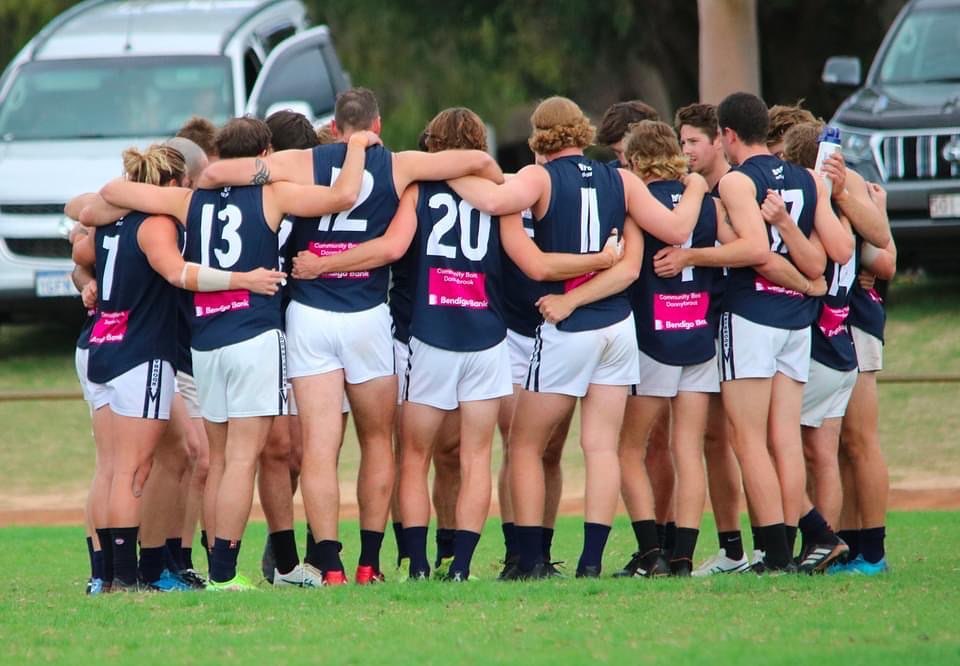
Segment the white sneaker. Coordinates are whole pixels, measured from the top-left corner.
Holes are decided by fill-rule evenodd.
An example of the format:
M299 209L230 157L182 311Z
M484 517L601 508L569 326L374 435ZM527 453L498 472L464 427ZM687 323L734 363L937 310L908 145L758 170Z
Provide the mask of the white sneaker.
M765 559L765 551L755 549L753 552L752 558L747 569L743 571L762 571L766 568Z
M717 574L734 573L742 572L748 570L749 566L749 562L744 554L738 561L727 557L725 549L721 548L718 553L706 561L693 571L691 575L697 577L703 577Z
M308 563L304 562L299 567L302 577L301 582L301 586L307 588L319 588L324 585L321 571L315 567Z
M285 586L304 587L304 573L302 565L298 564L293 570L285 574L280 573L275 567L273 577L273 585L280 587Z

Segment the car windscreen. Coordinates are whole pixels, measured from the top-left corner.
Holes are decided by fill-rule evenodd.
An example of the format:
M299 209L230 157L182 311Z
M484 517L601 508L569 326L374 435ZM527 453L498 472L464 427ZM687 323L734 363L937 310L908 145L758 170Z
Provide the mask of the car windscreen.
M57 140L87 138L116 138L173 135L190 116L199 115L219 125L233 115L233 97L229 58L220 56L202 57L140 57L28 62L16 74L0 106L0 140Z
M912 10L900 24L885 53L879 72L879 83L890 84L945 82L960 82L960 4L950 7Z

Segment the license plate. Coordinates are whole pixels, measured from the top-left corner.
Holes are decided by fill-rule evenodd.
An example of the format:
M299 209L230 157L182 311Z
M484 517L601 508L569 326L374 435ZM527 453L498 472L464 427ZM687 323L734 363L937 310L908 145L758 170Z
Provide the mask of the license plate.
M74 286L71 277L71 272L61 271L38 271L35 275L35 293L37 297L64 297L77 296L78 292Z
M960 217L960 193L954 193L952 194L932 194L929 198L929 209L931 219L952 218L956 218Z

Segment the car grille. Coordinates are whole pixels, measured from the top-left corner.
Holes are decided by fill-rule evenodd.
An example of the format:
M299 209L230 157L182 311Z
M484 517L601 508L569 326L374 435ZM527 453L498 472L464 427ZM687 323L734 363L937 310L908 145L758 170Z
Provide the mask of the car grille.
M881 173L885 173L887 181L955 178L960 175L960 164L945 159L943 153L945 146L953 140L960 141L960 134L932 134L930 135L896 135L884 137L880 144L879 156Z
M0 214L19 215L63 215L65 204L49 203L41 203L39 204L0 204Z
M72 257L72 246L67 240L58 238L8 238L3 239L11 253L18 255L33 258L61 258L66 259Z

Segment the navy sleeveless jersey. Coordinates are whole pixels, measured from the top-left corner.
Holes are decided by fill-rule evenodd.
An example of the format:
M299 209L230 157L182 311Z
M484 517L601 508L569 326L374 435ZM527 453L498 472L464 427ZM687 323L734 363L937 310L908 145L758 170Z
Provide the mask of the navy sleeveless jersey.
M501 268L499 218L480 212L464 201L444 182L423 182L419 184L416 244L418 254L410 335L430 345L451 351L466 352L483 350L494 346L505 338L506 332L501 303Z
M392 154L380 145L367 149L362 185L355 206L350 210L310 220L303 220L294 225L292 234L293 254L307 249L321 257L340 253L360 243L382 236L396 212L399 203L392 172ZM315 308L338 312L356 312L372 308L387 301L389 268L385 266L373 270L321 275L316 280L291 280L291 296L293 300ZM329 186L338 176L346 155L347 144L340 143L315 147L313 151L314 179L316 184Z
M819 299L819 311L817 320L812 327L812 340L811 355L812 359L830 368L841 371L853 370L857 368L857 359L849 326L850 305L859 265L859 239L857 239L857 249L846 264L840 264L828 258L824 277L828 286L828 292Z
M270 228L263 214L262 186L226 187L219 190L198 190L193 193L188 215L186 259L209 267L236 272L245 272L258 268L275 269L278 265L278 242L276 233ZM250 339L266 331L281 328L281 295L267 296L252 293L244 289L204 293L198 292L193 295L192 332L191 345L194 350L208 351Z
M191 338L191 317L193 306L193 293L185 290L178 290L177 307L177 356L174 364L175 370L193 376L192 357L190 346ZM178 237L185 253L186 233L184 227L178 224Z
M90 333L96 320L97 311L95 307L92 309L88 309L86 313L86 317L82 326L77 340L76 347L83 350L89 349L89 339Z
M535 304L539 297L545 293L541 283L530 278L503 252L502 257L503 285L503 309L505 322L508 329L527 337L535 337L537 328L543 320ZM522 217L524 229L531 238L535 238L535 225L530 211L524 211Z
M644 230L644 256L639 279L628 289L635 317L638 345L641 351L662 363L674 366L685 366L703 363L715 356L715 325L710 307L719 269L694 267L685 269L673 278L658 278L653 268L653 256L668 245ZM681 247L713 247L717 237L716 208L711 195L704 195L699 217L690 238ZM684 187L680 181L658 181L648 184L649 191L666 207L672 209L679 203Z
M730 269L726 285L723 309L759 324L782 329L801 329L810 326L817 317L817 300L775 284L760 275L751 267ZM754 182L758 206L765 200L768 189L778 191L786 204L787 210L805 236L809 237L813 230L817 196L816 184L806 169L770 155L759 155L750 158L735 168ZM771 251L780 252L790 261L790 253L773 226L764 223Z
M883 341L886 315L882 299L876 289L864 290L856 280L852 290L849 324L856 327L873 336Z
M137 232L148 216L135 211L113 223L97 229L95 233L98 298L97 309L99 314L91 330L88 369L88 378L95 383L105 383L143 363L156 359L174 363L176 355L176 308L177 290L153 270L138 243Z
M581 155L576 155L550 160L544 167L551 178L551 198L549 206L543 218L535 222L535 243L545 252L577 253L584 254L597 252L602 249L612 230L616 228L622 236L626 213L623 181L616 168ZM570 332L600 329L621 321L631 314L629 299L624 291L579 308L557 326L558 330ZM562 282L542 282L544 293L566 293L594 276L590 274Z
M412 316L414 280L416 276L418 247L417 242L413 241L402 258L391 266L391 283L389 291L389 306L393 323L392 330L394 338L403 343L409 342L411 320Z

